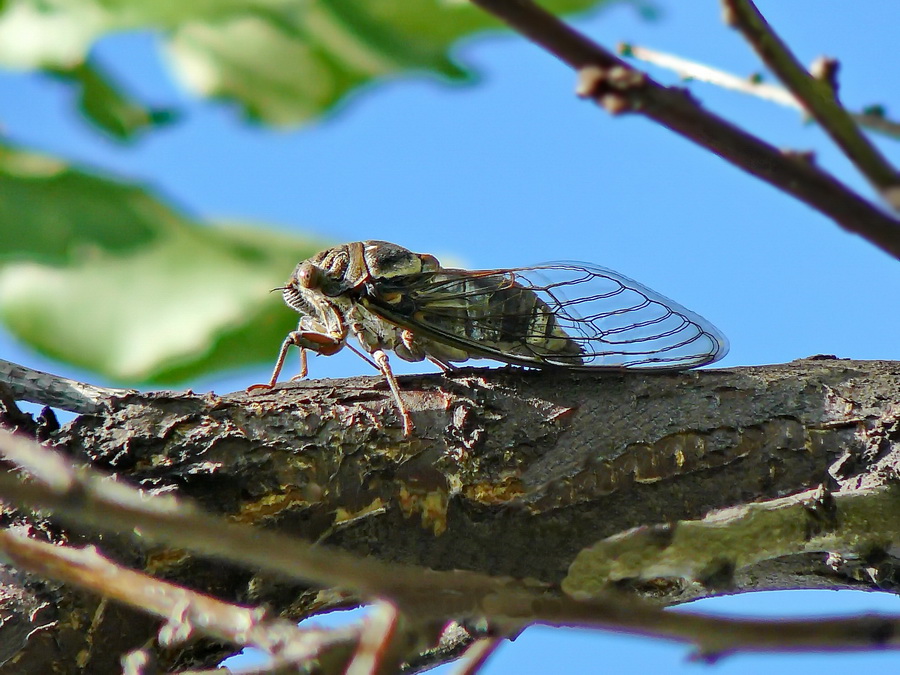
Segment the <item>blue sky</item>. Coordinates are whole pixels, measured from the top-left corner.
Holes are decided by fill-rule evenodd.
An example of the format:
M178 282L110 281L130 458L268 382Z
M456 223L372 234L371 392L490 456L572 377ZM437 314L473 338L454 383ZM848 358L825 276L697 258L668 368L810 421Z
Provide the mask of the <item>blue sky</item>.
M473 38L456 49L458 59L481 74L476 86L449 86L423 76L398 79L356 94L327 119L299 130L275 131L244 124L232 107L195 100L169 78L152 34L109 37L98 47L97 57L133 90L157 104L175 104L187 112L184 121L125 149L108 142L70 113L69 93L62 84L28 74L0 72L0 125L15 142L122 174L155 187L185 209L201 217L254 221L334 240L384 239L472 267L512 266L558 259L579 259L611 267L675 299L714 322L732 341L724 366L776 363L821 353L860 359L900 359L898 315L891 302L900 281L898 262L794 200L638 116L613 117L574 96L575 75L544 52L517 38L497 35ZM900 113L896 84L900 55L894 47L898 10L881 3L846 3L835 0L768 1L759 6L804 63L824 53L841 59L841 98L854 109L877 101ZM700 673L706 666L686 662L683 646L576 631L532 629L493 658L486 673L579 671ZM625 6L578 21L578 25L605 46L627 41L745 74L759 70L758 61L736 32L721 26L717 2L664 2L662 19L649 23ZM870 189L816 127L805 124L794 111L697 83L691 89L709 107L781 147L815 151L819 163L866 196ZM701 603L694 608L750 613L842 612L871 608L898 611L898 599L870 594L805 592L755 595ZM819 668L900 666L900 654L862 655L764 655L732 657L714 666L716 674L812 672ZM190 383L194 390L232 391L268 378L268 365ZM10 360L94 381L100 378L48 361L0 335L0 350ZM367 367L349 353L311 361L313 378L367 373ZM900 142L877 140L889 157L900 163ZM674 83L674 75L653 70L658 79ZM422 366L400 364L404 373Z

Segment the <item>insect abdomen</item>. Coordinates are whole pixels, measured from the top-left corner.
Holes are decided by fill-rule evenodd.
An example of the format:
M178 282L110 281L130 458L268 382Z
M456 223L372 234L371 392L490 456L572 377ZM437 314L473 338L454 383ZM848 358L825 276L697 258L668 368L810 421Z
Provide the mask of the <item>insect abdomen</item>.
M420 315L423 321L457 337L474 347L481 343L504 353L529 357L561 357L572 365L582 365L582 349L559 325L549 306L532 291L518 285L507 275L464 276L437 274L433 281L441 287L440 294L431 293L420 305ZM477 356L477 349L472 349L473 354Z

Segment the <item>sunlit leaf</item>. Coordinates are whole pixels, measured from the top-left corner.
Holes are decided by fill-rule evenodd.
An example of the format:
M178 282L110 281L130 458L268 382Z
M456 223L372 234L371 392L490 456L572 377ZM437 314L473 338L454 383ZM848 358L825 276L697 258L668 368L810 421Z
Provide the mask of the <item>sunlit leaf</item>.
M140 131L173 123L178 116L176 111L169 109L150 108L126 93L121 86L93 61L89 60L67 69L48 69L48 71L65 81L75 84L78 90L79 110L95 125L114 139L122 141L132 140Z
M283 284L295 264L323 246L318 242L303 241L260 227L208 226L190 221L147 190L73 168L58 161L9 148L0 149L0 241L4 242L0 259L0 318L14 336L46 355L130 384L184 381L212 371L258 362L269 362L295 318L270 289Z
M410 73L426 73L450 80L466 80L472 73L453 57L452 46L462 38L485 29L501 27L490 15L462 0L199 0L187 3L156 0L13 0L0 5L0 64L10 67L77 73L86 65L93 44L105 35L122 30L152 29L159 32L176 76L201 95L234 101L249 117L270 124L291 125L319 116L360 86L382 78ZM145 107L129 99L107 80L89 88L82 77L82 109L108 132L118 130L126 137L136 129L132 107ZM558 13L578 12L610 4L615 0L547 0L543 6ZM645 8L645 3L633 0L629 4Z

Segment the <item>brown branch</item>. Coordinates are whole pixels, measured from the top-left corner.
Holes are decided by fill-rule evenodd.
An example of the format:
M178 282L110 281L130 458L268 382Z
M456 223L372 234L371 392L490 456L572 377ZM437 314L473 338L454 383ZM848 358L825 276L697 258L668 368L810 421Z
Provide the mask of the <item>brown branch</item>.
M259 609L237 606L123 567L102 556L94 547L75 548L40 542L7 530L0 530L0 549L17 566L39 575L73 585L130 605L164 620L159 639L162 645L171 646L191 639L198 633L241 646L253 646L278 658L278 662L299 664L315 657L327 647L332 648L339 641L353 645L358 638L359 627L336 631L298 628L294 622L269 618Z
M829 480L847 533L824 540L850 563L843 569L826 562L802 526L796 539L780 539L762 558L721 544L731 576L693 572L679 579L685 561L707 561L708 551L676 536L666 553L677 575L646 588L662 605L719 592L781 587L880 588L878 576L854 576L852 561L867 569L890 561L883 529L870 527L844 508L841 496L858 492L859 506L880 507L859 484L873 488L890 483L899 463L900 363L811 360L787 365L675 374L579 374L466 369L451 374L400 378L418 433L405 438L389 394L377 378L293 383L251 397L242 393L221 397L165 392L110 399L101 415L78 417L49 438L67 457L21 438L1 440L11 458L41 480L0 480L3 496L56 511L55 520L137 535L137 543L156 541L247 565L395 601L405 620L432 630L446 619L487 619L495 637L509 636L530 624L579 625L683 641L710 655L746 649L858 649L874 645L895 646L898 625L894 618L858 619L817 630L818 622L730 622L723 631L721 618L683 616L608 591L609 575L598 574L595 590L567 569L577 557L604 554L595 544L634 526L673 522L686 533L711 510L799 493ZM128 549L128 555L148 570L190 583L200 583L204 562L185 553ZM228 516L231 523L149 494L175 489ZM71 464L71 456L118 470L119 482ZM218 573L228 566L218 561L205 589L231 588ZM654 536L642 556L657 555L666 540ZM321 543L312 546L272 531L277 528ZM792 522L804 524L805 501ZM125 539L106 534L104 548ZM376 550L389 561L360 557ZM234 582L242 599L246 575ZM143 492L126 486L127 479L144 485ZM336 593L322 590L318 606Z
M900 222L886 214L825 171L789 153L785 153L705 109L682 91L664 87L564 23L529 0L471 0L477 5L500 19L581 73L587 72L593 84L585 93L613 112L633 111L642 114L714 153L736 166L800 200L832 219L842 227L862 237L895 257L900 258Z
M873 185L892 208L900 211L900 174L860 130L849 114L838 101L833 83L826 78L814 78L802 65L765 19L751 0L722 0L726 22L740 31L765 64L803 104L804 108L829 135L848 158Z
M24 438L0 429L0 455L27 470L33 481L23 482L14 474L0 475L0 494L6 499L34 508L51 510L64 522L108 532L139 532L140 537L148 541L186 549L246 566L321 585L353 589L372 598L387 597L414 602L424 593L433 592L431 607L438 617L471 611L474 599L501 586L504 582L477 574L452 573L453 581L448 584L448 574L411 568L398 575L398 566L315 546L299 540L245 525L230 523L201 512L190 503L168 496L150 496L145 492L114 481L93 470L72 465L61 455ZM449 587L453 588L453 597L442 596L440 591ZM441 606L441 596L450 604Z
M560 627L584 627L603 628L629 634L663 638L695 645L699 657L710 661L741 652L818 651L860 651L875 648L900 649L900 620L894 617L871 614L858 617L826 617L809 620L740 620L682 612L661 612L655 615L647 615L622 605L610 605L602 615L593 604L560 603L535 601L531 609L539 618L535 623ZM500 605L496 610L505 611L507 607Z
M473 590L472 580L480 581L480 596L470 615L486 618L507 633L516 633L529 624L591 627L644 636L659 637L693 644L706 659L742 651L767 651L808 649L844 651L871 648L900 648L900 617L880 616L813 620L757 621L668 612L627 596L603 592L583 598L549 595L544 586L457 572L443 573L395 568L394 573L407 579L384 585L412 610L434 616L436 608L429 606L437 592L469 595ZM0 532L0 546L15 562L43 574L79 585L120 601L129 602L169 621L163 642L185 641L196 627L230 641L246 641L285 657L284 651L293 645L300 660L321 654L323 642L345 644L358 630L339 633L339 640L326 639L320 631L306 632L275 622L263 624L261 614L196 594L171 584L149 583L147 577L107 562L92 549L66 549L33 541L8 532ZM383 612L359 636L360 649L350 663L369 673L388 648L397 616L389 605L382 605ZM4 454L19 459L23 450L33 455L53 455L36 444L0 434ZM12 489L4 482L0 493L46 508L55 499ZM176 510L170 499L134 494L147 503L162 502L147 511L159 514ZM272 541L262 533L256 544L264 556L278 555ZM59 457L45 462L43 457L30 464L37 474L62 461ZM247 557L238 549L219 554L236 562L246 562ZM142 534L155 530L144 517L134 523ZM93 493L98 487L85 479L78 486ZM231 539L227 523L216 523L218 531ZM426 603L412 601L414 584ZM79 499L70 490L66 511ZM133 489L118 484L116 491L122 496ZM359 570L352 570L351 580L359 578ZM359 569L374 563L360 560ZM182 542L178 534L166 538ZM443 603L442 612L454 610ZM328 556L348 557L331 551Z
M116 396L124 396L137 393L133 390L100 387L36 370L0 359L0 382L5 383L16 399L50 406L78 413L94 413L101 411L104 401Z

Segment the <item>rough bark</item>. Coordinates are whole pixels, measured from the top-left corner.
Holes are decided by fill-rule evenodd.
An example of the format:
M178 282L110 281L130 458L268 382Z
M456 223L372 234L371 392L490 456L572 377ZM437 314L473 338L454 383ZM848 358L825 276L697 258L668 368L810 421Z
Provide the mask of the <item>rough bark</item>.
M822 357L781 365L667 374L586 374L498 369L399 378L416 426L414 436L404 437L388 390L378 378L296 382L269 391L226 395L156 392L108 398L99 413L81 415L58 430L48 417L38 424L17 411L7 397L0 420L82 460L152 490L187 495L208 510L364 555L443 570L462 569L547 582L571 592L570 566L577 556L602 540L640 526L668 525L645 530L665 549L677 524L701 519L712 511L816 491L836 497L889 485L897 474L900 396L900 363L851 361ZM0 673L118 672L120 655L153 639L159 624L128 609L8 568L0 580L0 640L7 660ZM900 513L891 512L874 539L863 521L854 543L839 550L817 550L809 545L830 519L809 508L810 530L804 541L742 567L727 555L693 577L617 578L613 583L670 604L716 593L788 588L854 588L892 590L896 581L889 534L900 527ZM131 566L240 603L267 605L294 618L353 601L334 589L320 591L177 551L144 547L128 535L113 536L63 529L53 521L5 508L3 522L50 542L96 542L106 554ZM230 648L200 640L187 648L158 654L163 667L215 664Z

